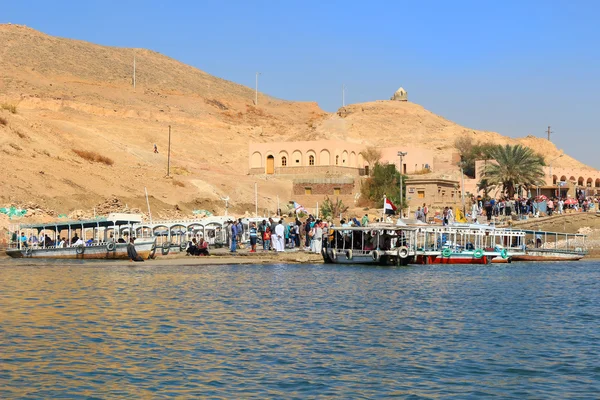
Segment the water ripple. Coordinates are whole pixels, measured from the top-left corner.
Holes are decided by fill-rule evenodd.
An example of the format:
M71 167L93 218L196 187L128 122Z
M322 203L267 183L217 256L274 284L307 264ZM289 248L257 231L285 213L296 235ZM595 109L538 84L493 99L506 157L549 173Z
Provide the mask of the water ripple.
M600 391L600 329L600 264L591 262L563 265L514 264L497 266L430 266L399 268L349 267L318 265L232 266L179 266L121 267L74 263L6 263L0 267L0 398L212 398L342 398L346 399L401 398L595 398Z

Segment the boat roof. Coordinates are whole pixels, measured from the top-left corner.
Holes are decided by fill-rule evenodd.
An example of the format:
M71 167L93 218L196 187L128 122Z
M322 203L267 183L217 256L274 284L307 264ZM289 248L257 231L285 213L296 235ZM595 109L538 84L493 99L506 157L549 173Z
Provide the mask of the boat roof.
M351 227L337 226L331 227L329 228L335 230L350 231L361 231L384 230L415 230L418 228L413 227L398 225L391 223L371 223L367 226L349 226Z
M577 233L557 232L546 231L532 230L519 230L527 234L535 234L535 235L539 234L544 235L544 234L549 235L572 236L583 237L587 237L587 235L585 234Z
M77 229L85 228L104 227L106 228L116 226L134 224L141 222L141 214L112 213L105 217L87 220L80 220L58 221L45 223L29 224L23 224L19 225L19 230L24 229L33 229L62 230L67 229L70 227Z

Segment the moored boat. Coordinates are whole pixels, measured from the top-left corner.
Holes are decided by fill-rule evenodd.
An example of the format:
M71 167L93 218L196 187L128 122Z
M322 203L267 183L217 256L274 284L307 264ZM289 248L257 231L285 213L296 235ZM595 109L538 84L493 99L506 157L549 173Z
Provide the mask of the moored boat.
M13 258L69 259L129 259L127 248L128 244L123 234L127 228L131 233L134 224L141 222L141 215L114 213L105 218L80 221L57 221L53 223L19 225L18 231L14 233L6 254ZM138 255L143 259L154 258L156 250L155 237L137 237L133 244ZM66 238L62 236L66 232Z

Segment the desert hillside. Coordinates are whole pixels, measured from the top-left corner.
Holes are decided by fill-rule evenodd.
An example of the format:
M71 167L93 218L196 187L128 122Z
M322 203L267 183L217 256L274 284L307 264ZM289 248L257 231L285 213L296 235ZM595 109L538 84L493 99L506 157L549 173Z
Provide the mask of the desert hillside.
M290 180L249 176L247 172L247 150L249 141L298 140L324 139L335 137L372 145L393 145L405 143L436 149L437 161L449 164L452 145L458 134L500 143L515 142L496 133L467 129L434 114L415 104L386 101L350 105L333 114L326 113L315 103L290 102L259 94L258 108L254 104L254 90L213 76L150 50L107 47L75 40L53 37L23 26L6 24L0 26L0 102L5 108L0 110L0 156L4 170L0 185L0 207L12 204L43 210L47 218L80 210L90 213L95 207L99 212L115 206L145 209L144 188L148 190L154 215L167 217L189 215L193 209L205 209L221 213L225 207L221 197L230 196L231 211L241 213L254 210L254 184L258 179L260 209L275 209L277 195L286 202L292 189ZM553 145L541 139L525 138L520 141L550 156L560 153ZM167 150L169 125L171 129L171 175L167 177ZM566 166L581 166L575 159L564 157L559 161ZM132 86L133 55L136 59L136 89ZM160 153L152 152L155 143Z

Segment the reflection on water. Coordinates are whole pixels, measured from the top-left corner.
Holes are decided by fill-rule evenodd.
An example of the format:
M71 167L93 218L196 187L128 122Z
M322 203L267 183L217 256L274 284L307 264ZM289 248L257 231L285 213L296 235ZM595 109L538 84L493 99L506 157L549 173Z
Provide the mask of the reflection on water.
M145 267L113 267L101 265L17 265L5 260L0 269L0 398L154 398L158 397L281 398L333 397L344 398L376 398L420 396L438 398L495 395L503 398L596 397L600 391L600 276L598 263L488 266L431 266L400 268L347 267L320 265Z

